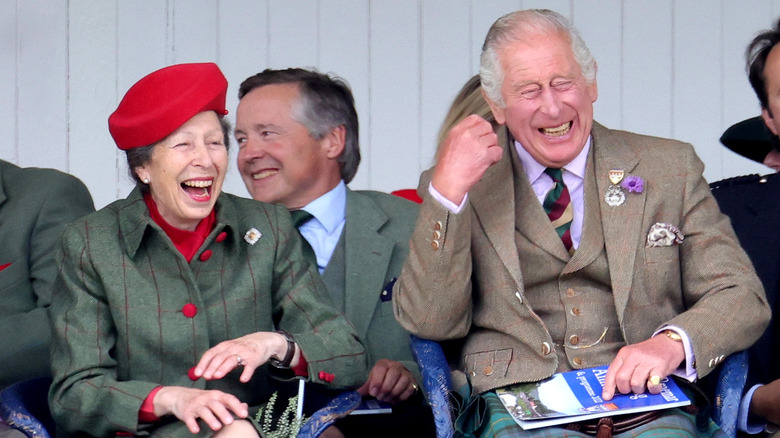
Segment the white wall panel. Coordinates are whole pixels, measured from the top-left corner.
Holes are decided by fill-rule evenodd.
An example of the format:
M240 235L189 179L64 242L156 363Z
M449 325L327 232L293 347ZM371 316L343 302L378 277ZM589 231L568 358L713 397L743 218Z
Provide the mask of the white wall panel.
M17 33L19 48L17 60L17 82L18 86L17 105L17 134L18 144L23 146L17 150L18 163L24 166L53 167L68 168L67 101L68 80L67 61L67 3L57 0L43 0L34 2L19 2L17 7L19 23Z
M318 21L319 0L269 0L269 68L286 68L292 66L300 66L311 67L316 66L319 60L318 53L318 28L321 24ZM328 22L321 25L330 25Z
M421 98L421 130L418 169L423 170L431 167L437 146L438 134L444 118L457 92L472 75L470 57L471 41L469 33L462 31L469 28L469 0L438 0L423 3L422 17Z
M418 174L430 164L440 123L452 98L466 79L478 71L480 49L489 26L502 14L524 7L546 7L566 15L579 28L599 64L599 98L595 106L596 119L608 126L692 141L706 164L709 180L769 169L729 152L716 141L725 127L760 112L744 71L744 48L757 31L770 27L780 13L780 0L623 1L531 0L225 0L42 0L34 2L8 0L0 12L0 115L0 157L24 165L50 166L74 173L87 183L99 207L130 191L123 153L116 151L105 121L129 86L148 73L171 63L216 60L229 79L228 108L234 118L238 84L246 77L268 67L310 66L345 77L353 89L361 121L361 147L364 160L351 187L384 190L417 186ZM235 170L235 149L225 189L238 194L247 194Z
M660 0L649 2L632 0L624 2L623 9L623 85L623 129L658 136L669 136L671 132L671 100L673 61L672 52L672 12L670 0Z
M369 61L370 55L369 41L371 35L369 21L370 14L369 3L363 0L330 0L321 3L319 21L326 24L319 27L319 38L320 50L318 68L322 73L333 73L347 81L352 90L359 118L361 158L366 161L358 167L358 172L351 183L352 187L369 187L369 166L364 163L370 162L371 149L370 141L371 121L370 100L371 96L370 81L371 66Z
M219 37L218 28L219 6L212 0L170 0L170 24L171 42L173 54L171 63L182 63L216 61Z
M487 2L480 0L471 0L471 19L470 30L472 42L472 46L470 54L472 65L472 74L477 74L479 71L479 59L483 43L486 35L492 25L497 19L506 14L522 8L521 0L495 0Z
M370 143L371 152L362 166L369 171L369 185L374 189L388 191L404 187L416 187L419 179L419 159L421 119L420 104L420 3L416 1L371 1L370 17L371 33L371 77L370 81L371 93L370 113L371 121Z
M594 107L594 117L598 122L615 129L620 129L622 125L622 91L623 87L622 60L622 44L624 31L622 25L622 0L604 0L597 2L573 2L573 8L571 20L588 46L597 63L597 75L598 97Z
M68 92L69 142L70 172L78 177L89 187L101 187L100 191L92 190L95 205L105 205L116 199L118 189L116 160L117 150L107 128L107 117L116 107L116 76L117 72L116 45L116 4L110 1L96 4L90 0L71 0L69 14L69 74L70 78Z
M692 143L700 157L706 162L719 163L724 148L718 141L722 128L722 115L721 64L720 47L715 44L702 44L702 35L713 41L721 41L721 27L711 25L722 21L721 11L719 7L703 8L691 2L675 2L673 12L673 52L672 123L671 137ZM722 170L717 166L705 168L705 177L719 175Z
M268 33L267 2L258 0L224 0L219 2L217 32L218 30L218 64L229 81L226 106L229 112L227 118L234 124L238 100L237 95L240 84L244 79L265 69L268 64ZM237 146L233 140L231 144L229 169L223 187L223 191L241 196L249 196L238 172L236 163Z
M745 68L745 51L748 44L759 31L770 28L775 23L771 2L756 0L747 0L739 2L724 1L721 6L723 16L722 27L722 82L720 86L723 93L723 100L721 104L723 115L723 122L721 132L734 123L760 114L760 106L756 96L749 84ZM722 160L714 162L713 167L719 166L723 176L730 176L751 173L766 173L770 170L732 152L723 147L721 153Z
M0 130L3 134L0 138L0 159L14 162L18 162L17 150L17 78L16 71L18 66L17 59L17 1L7 1L4 8L0 8L0 85L0 123Z

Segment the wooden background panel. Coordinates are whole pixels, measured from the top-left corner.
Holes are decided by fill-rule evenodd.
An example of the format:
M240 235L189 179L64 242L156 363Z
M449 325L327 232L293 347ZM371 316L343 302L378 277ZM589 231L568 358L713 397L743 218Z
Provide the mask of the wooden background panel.
M347 82L352 90L359 119L360 145L362 162L355 177L351 183L351 187L369 187L369 172L367 163L371 161L370 136L372 121L370 107L371 92L370 85L371 70L369 45L371 33L369 21L370 15L369 2L362 0L329 0L320 4L320 22L327 25L320 25L319 34L320 51L319 72L336 74Z
M721 58L722 81L719 85L723 95L721 106L723 116L721 133L729 126L740 121L760 114L760 106L757 98L748 81L745 66L745 51L749 43L758 32L771 27L776 19L770 2L758 0L749 0L741 2L723 2L720 6L723 18L722 25ZM721 159L714 162L712 167L718 166L722 177L740 175L750 173L769 173L768 168L738 155L721 146Z
M421 85L421 129L419 141L420 147L417 165L419 172L432 166L436 148L438 143L438 134L444 118L457 92L472 75L470 61L470 33L462 31L469 28L469 0L438 0L423 3L422 16ZM408 187L417 187L416 182Z
M268 65L268 10L266 2L255 0L231 0L220 1L218 15L218 64L229 81L226 105L229 113L226 117L234 124L238 100L237 96L239 85L244 79L265 69ZM241 196L249 196L238 172L236 164L237 148L235 141L231 141L230 160L223 191Z
M721 27L722 17L720 8L703 8L691 2L675 2L673 10L673 27L672 32L674 41L673 62L673 77L671 118L672 122L671 137L692 143L696 149L698 154L705 162L720 163L722 147L719 143L722 121L722 98L720 62L721 58L720 47L716 44L703 44L703 38L710 41L721 41L722 36ZM705 177L719 175L722 170L717 166L705 168Z
M0 8L0 85L0 130L3 134L0 138L0 158L13 162L18 162L17 150L17 110L16 106L17 98L17 51L18 46L17 35L18 18L16 12L18 0L6 2L5 7Z
M312 67L318 64L318 39L319 33L318 10L320 6L320 0L271 0L269 4L268 24L269 30L269 68L286 68L292 66L299 66Z
M17 7L18 20L17 33L19 48L17 60L17 84L18 88L17 103L17 144L22 146L17 149L18 163L24 166L51 167L68 168L67 148L68 144L67 127L68 110L67 105L68 74L67 59L67 3L59 0L43 0L34 2L18 2Z
M182 0L86 0L26 2L10 0L0 13L0 80L7 85L0 90L0 126L5 134L0 146L0 157L24 165L43 165L70 171L85 180L99 207L131 190L123 155L116 150L106 128L106 119L130 85L151 71L175 62L215 60L230 82L228 97L229 120L234 116L239 82L266 67L311 66L343 76L353 88L361 121L362 166L351 187L386 190L417 185L418 173L429 166L438 129L449 103L463 82L478 69L480 47L489 26L502 14L523 7L547 7L568 16L581 31L599 64L599 97L595 107L596 119L612 127L692 141L706 163L709 180L745 173L770 171L726 150L716 141L723 129L760 111L744 72L744 48L757 31L770 27L780 11L780 0L705 0L695 3L671 1L651 2L610 0L598 2L519 0L399 1L323 0L196 0L198 4ZM234 166L234 150L225 190L246 194Z
M653 2L629 1L623 3L623 54L622 109L623 117L622 128L644 134L668 137L671 133L672 53L672 30L671 21L672 15L671 0L658 0Z
M69 172L77 176L89 187L100 187L100 191L92 190L93 201L98 205L108 204L120 196L118 183L117 150L107 128L107 117L117 106L116 78L117 70L116 44L117 34L116 3L109 1L96 4L89 0L71 0L69 11L68 67L70 80L68 89L69 147Z
M471 17L470 30L472 46L469 56L472 64L471 75L479 73L480 57L481 49L486 35L492 25L497 19L506 14L522 8L522 0L496 0L488 2L481 0L472 0L470 13Z
M172 63L208 62L218 60L217 52L220 35L218 23L219 13L219 6L212 0L170 0L170 21L169 25L171 37Z
M594 119L604 125L619 130L622 126L622 90L623 86L622 63L622 40L624 32L622 25L622 0L604 0L597 2L573 2L572 22L577 29L588 46L597 63L598 98L594 106Z
M369 188L387 192L402 187L416 187L419 176L419 145L421 123L420 98L420 3L416 1L389 1L385 2L371 2L370 11L371 40L370 44L371 88L370 116L371 120L370 144L371 152L368 160L362 164L363 170L369 172Z

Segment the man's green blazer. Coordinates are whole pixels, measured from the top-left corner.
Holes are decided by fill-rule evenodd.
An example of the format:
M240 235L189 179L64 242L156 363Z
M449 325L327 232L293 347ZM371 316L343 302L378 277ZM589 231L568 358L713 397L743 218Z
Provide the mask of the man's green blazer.
M402 362L419 380L419 372L411 353L409 333L395 320L392 305L392 288L408 255L410 239L417 215L418 205L412 202L393 195L372 191L354 191L347 189L346 220L344 229L345 257L345 315L352 324L363 341L369 354L370 367L378 360L384 358Z
M0 255L0 332L4 334L0 339L0 389L21 380L50 375L48 347L50 339L50 329L46 308L51 300L51 289L57 273L55 257L61 231L66 224L94 211L93 203L88 190L80 180L72 176L53 169L31 168L21 168L0 159Z

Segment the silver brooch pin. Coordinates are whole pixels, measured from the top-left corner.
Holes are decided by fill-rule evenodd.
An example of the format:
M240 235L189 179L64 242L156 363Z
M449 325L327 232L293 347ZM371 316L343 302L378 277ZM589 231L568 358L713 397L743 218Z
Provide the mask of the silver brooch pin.
M614 207L622 205L625 201L626 197L624 192L618 184L623 180L625 174L624 170L616 169L609 170L609 179L612 184L608 188L604 197L605 202L610 206Z
M254 245L259 239L262 235L260 231L255 228L251 228L246 232L243 239L251 245Z

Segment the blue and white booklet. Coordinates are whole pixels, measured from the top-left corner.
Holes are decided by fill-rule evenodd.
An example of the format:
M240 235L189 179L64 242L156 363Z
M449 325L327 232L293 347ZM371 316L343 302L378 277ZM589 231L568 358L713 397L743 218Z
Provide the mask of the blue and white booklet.
M689 405L691 401L671 378L662 379L662 391L658 394L616 394L611 401L604 401L601 396L607 368L603 366L560 373L540 382L524 383L498 389L496 392L504 406L517 423L524 429L532 429L608 416L620 415Z

